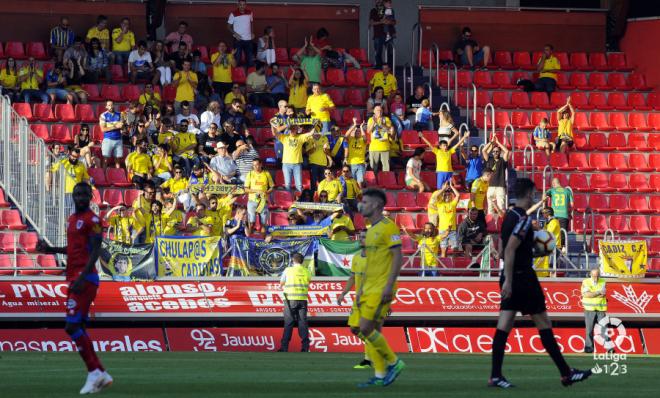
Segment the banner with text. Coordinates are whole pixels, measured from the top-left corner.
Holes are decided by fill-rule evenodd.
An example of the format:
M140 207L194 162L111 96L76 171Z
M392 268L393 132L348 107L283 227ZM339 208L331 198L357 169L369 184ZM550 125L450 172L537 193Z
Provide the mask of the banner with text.
M89 334L96 352L124 352L167 351L162 328L138 328L104 329L93 328ZM64 330L59 329L0 329L0 352L36 351L61 352L72 352L77 351L77 347Z
M151 318L159 316L195 317L200 315L231 319L280 317L283 307L282 291L276 278L255 280L190 281L118 282L102 281L91 313L92 317L117 317L129 319L140 319L140 315ZM500 293L498 282L494 280L482 281L409 280L401 279L392 304L392 319L419 317L426 319L496 319L499 311ZM0 317L44 318L61 317L65 307L67 284L64 280L53 281L2 280L0 284ZM611 280L607 285L608 313L625 320L629 318L660 321L660 283L628 283ZM344 319L350 311L355 293L348 295L340 307L336 302L344 287L345 281L314 278L310 284L308 309L310 317L322 317L326 319ZM584 320L580 289L581 279L568 282L541 281L549 315L561 320Z
M166 328L166 333L171 351L248 351L273 352L279 349L283 331L283 328ZM310 351L315 352L364 352L364 345L357 336L353 335L348 327L322 327L309 329ZM383 332L394 352L409 352L409 350L403 327L384 327ZM294 332L288 349L293 352L300 352L301 345L299 336Z
M153 244L127 245L115 241L104 239L101 252L99 259L103 272L117 281L129 281L133 280L142 281L150 281L156 278L157 272L153 256Z
M222 276L222 257L220 241L221 237L157 237L154 249L158 272L158 276L185 277L218 276Z
M231 254L229 265L233 269L242 271L244 275L250 274L253 275L278 276L292 263L291 255L296 252L301 253L304 257L303 265L307 266L313 273L314 267L314 254L318 245L317 240L308 238L275 240L268 242L261 239L257 239L238 237L232 237L230 242Z
M599 243L599 250L601 262L601 273L605 276L624 278L644 278L647 267L647 248L645 240L625 241L607 241L601 240Z

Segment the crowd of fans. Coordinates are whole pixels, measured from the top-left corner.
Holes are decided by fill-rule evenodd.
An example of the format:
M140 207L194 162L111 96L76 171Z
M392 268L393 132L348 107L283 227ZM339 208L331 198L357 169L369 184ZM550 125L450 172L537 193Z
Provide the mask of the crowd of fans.
M439 247L442 258L451 247L470 257L486 243L486 213L497 220L507 208L507 169L510 173L508 148L494 136L485 147L466 147L469 134L460 135L448 111L433 112L423 86L418 87L405 99L387 61L382 59L384 50L394 44L396 20L391 0L379 1L369 15L374 34L376 72L368 83L365 122L355 117L346 131L335 125L332 116L335 105L321 87L321 75L326 68L361 68L360 63L348 53L332 46L327 28L304 38L288 77L275 59L276 31L269 25L258 38L252 29L253 13L242 0L228 18L227 26L234 39L233 44L221 40L205 65L184 20L161 41L150 43L136 39L127 17L121 20L120 26L109 30L106 17L101 15L83 38L75 34L66 17L51 32L51 47L56 64L45 75L32 58L19 70L11 57L0 74L4 93L17 101L85 103L88 97L81 84L112 83L111 64L122 65L131 83L144 85L139 99L120 112L112 101L107 101L98 122L103 135L100 152L96 150L90 125L82 124L70 147L54 146L57 159L50 172L66 174L66 207L72 208L71 192L76 181L93 181L87 169L123 168L140 195L132 202L112 208L105 213L111 237L126 243L153 242L156 236L184 234L230 236L264 234L271 221L269 206L274 204L273 192L276 186L269 168L282 170L284 187L295 201L287 214L288 224L326 227L331 239L348 240L356 231L353 220L368 169L376 174L404 168L406 188L421 193L433 191L420 175L426 151L435 155L437 189L432 192L428 204L428 219L420 236L406 230L423 247L425 263L431 267ZM551 142L546 119L535 129L534 138L538 149L567 151L572 145L572 125L575 113L569 100L559 111L559 141ZM476 42L469 28L465 28L455 47L456 56L464 65L487 67L491 49ZM553 91L552 76L560 67L549 45L539 65L545 75L536 82L518 82L532 90ZM403 159L401 131L415 129L428 148L417 148L409 159ZM266 124L273 134L265 142L273 148L274 157L260 156L253 127ZM295 202L341 203L340 207L329 212L296 208ZM243 86L232 79L233 68L251 68ZM453 165L462 158L466 168L465 182L455 180ZM160 94L168 85L177 89L173 103L166 103ZM456 208L468 208L468 216L458 225ZM264 109L278 107L272 119L262 121ZM422 131L437 130L438 138L433 144ZM208 185L230 186L218 192L205 190ZM460 204L460 189L469 192L469 200ZM306 172L310 177L308 189L303 189ZM563 229L569 225L560 218Z

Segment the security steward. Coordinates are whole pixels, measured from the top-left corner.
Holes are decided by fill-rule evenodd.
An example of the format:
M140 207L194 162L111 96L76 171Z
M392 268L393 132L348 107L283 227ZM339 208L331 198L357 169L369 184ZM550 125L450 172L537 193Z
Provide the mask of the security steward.
M583 280L581 285L582 301L585 313L585 324L586 328L585 345L585 353L593 353L594 349L594 325L606 316L607 307L606 288L606 283L605 279L600 277L600 272L598 268L593 268L590 273L590 277ZM603 336L605 340L608 340L607 336Z
M304 257L299 253L292 254L292 265L284 270L280 281L280 285L283 289L284 295L284 330L281 342L280 352L287 352L289 343L291 339L294 325L297 323L298 327L298 333L301 339L301 352L308 352L310 343L308 331L307 311L308 303L308 291L311 278L311 274L308 268L303 265Z

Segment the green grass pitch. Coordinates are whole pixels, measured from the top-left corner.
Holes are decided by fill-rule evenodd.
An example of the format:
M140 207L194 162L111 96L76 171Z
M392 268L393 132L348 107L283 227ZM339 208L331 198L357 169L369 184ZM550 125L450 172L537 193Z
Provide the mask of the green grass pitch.
M366 380L371 374L371 370L355 370L351 367L361 359L360 354L281 353L101 353L101 359L115 379L114 385L97 396L118 397L353 397L373 396L410 397L457 397L514 396L540 398L545 397L654 397L660 390L660 357L627 357L627 374L619 376L595 375L590 380L565 388L560 385L558 373L548 356L542 355L510 355L505 358L504 373L517 387L511 390L487 389L486 384L490 368L490 357L486 355L474 355L408 354L402 355L408 366L393 385L366 390L356 388L356 383ZM18 397L75 397L85 380L85 371L78 355L74 353L15 353L1 352L0 357L0 396L9 398ZM568 356L569 365L588 369L594 365L593 357L585 356Z

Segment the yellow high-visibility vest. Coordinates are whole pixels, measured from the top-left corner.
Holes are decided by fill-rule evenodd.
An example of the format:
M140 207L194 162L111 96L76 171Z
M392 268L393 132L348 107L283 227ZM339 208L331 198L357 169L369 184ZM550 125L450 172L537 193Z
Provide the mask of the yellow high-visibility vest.
M309 283L311 279L311 274L308 268L302 265L295 265L285 269L285 279L284 292L286 300L293 300L308 301L308 293Z
M595 297L589 298L584 296L584 292L597 292L604 291L606 282L604 278L599 278L595 284L591 277L586 279L582 283L581 292L583 293L582 302L585 311L600 311L604 312L607 311L607 301L606 297Z

